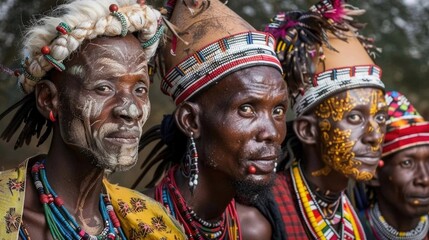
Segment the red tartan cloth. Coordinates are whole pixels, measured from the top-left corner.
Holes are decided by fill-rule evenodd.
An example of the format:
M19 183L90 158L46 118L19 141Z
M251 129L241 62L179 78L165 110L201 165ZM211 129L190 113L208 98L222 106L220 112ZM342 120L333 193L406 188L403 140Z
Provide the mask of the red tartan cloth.
M298 240L302 239L304 240L309 239L306 233L304 225L300 215L298 206L296 202L295 192L294 192L289 172L279 172L276 177L275 182L272 188L272 193L276 202L285 227L286 239L294 239Z

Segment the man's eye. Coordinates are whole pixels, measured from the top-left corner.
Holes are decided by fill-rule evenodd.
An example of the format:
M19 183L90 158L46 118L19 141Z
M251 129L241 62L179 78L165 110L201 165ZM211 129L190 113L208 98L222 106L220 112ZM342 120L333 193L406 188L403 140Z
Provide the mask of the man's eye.
M351 122L352 122L356 123L361 121L362 119L362 117L360 115L356 114L351 114L348 116L348 120Z
M101 85L103 86L99 86L95 89L97 89L97 91L103 92L107 92L112 91L112 88L106 85Z
M138 87L138 89L137 87L135 91L140 94L147 93L147 88L145 87Z
M284 107L278 107L274 109L273 114L273 115L277 116L281 116L285 115L286 110L285 109Z
M384 124L387 120L387 116L384 114L378 114L376 117L376 121L380 124Z
M407 168L411 167L412 165L412 160L408 159L401 161L400 164L402 167Z
M245 114L252 114L253 112L253 110L251 106L249 105L243 105L239 107L240 112L241 112Z

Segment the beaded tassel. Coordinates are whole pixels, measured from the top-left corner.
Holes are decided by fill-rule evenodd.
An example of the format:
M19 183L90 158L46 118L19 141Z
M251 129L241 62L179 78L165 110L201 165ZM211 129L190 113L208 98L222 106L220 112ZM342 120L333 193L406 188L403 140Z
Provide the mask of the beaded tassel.
M188 144L188 150L186 155L186 159L183 167L182 168L182 172L185 177L189 179L188 185L192 195L195 189L198 184L198 172L199 174L198 165L198 154L193 136L193 134L191 131L191 135Z

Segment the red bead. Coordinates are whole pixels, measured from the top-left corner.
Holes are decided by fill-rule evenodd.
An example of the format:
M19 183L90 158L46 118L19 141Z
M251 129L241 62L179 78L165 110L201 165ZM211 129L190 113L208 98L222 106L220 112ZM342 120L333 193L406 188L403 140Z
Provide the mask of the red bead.
M50 48L47 46L45 46L41 48L41 51L43 55L47 55L50 54Z
M111 4L109 7L110 12L117 12L119 8L118 7L116 4Z
M78 234L78 235L82 237L85 236L85 231L84 230L80 230Z
M380 167L380 168L384 166L384 161L380 159L378 163L378 167Z
M59 26L57 26L56 29L57 31L64 35L68 33L67 32L63 27Z
M60 197L56 197L54 200L55 205L59 207L61 207L64 203L64 202Z
M40 202L43 204L50 202L48 200L48 195L44 194L41 194L39 197Z
M35 166L34 164L31 171L34 173L40 172L39 171L39 165L35 164Z
M252 165L248 167L248 173L251 174L255 174L256 173L256 169L255 166Z
M17 70L14 71L14 75L17 77L20 76L21 72L21 71L17 69Z

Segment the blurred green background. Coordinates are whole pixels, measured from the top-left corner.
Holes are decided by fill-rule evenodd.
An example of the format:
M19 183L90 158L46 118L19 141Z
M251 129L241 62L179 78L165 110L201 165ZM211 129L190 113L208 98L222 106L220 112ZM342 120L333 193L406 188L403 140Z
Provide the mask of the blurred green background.
M383 48L383 54L377 57L376 61L383 69L383 80L386 84L388 90L394 89L403 92L425 118L429 119L429 81L428 77L429 71L429 0L379 0L365 1L349 0L350 4L367 9L367 13L358 19L362 22L366 22L367 26L363 33L376 39L376 45ZM65 2L62 0L0 0L0 63L13 69L18 67L20 62L22 33L33 21L51 10L52 6ZM275 13L282 10L307 9L316 0L229 0L227 5L248 21L256 28L262 30L264 26ZM13 151L13 146L16 139L12 139L10 143L0 142L0 170L9 168L24 160L28 156L47 151L49 145L48 140L42 147L29 146ZM151 93L152 111L151 116L145 127L146 129L160 122L164 114L172 112L174 108L173 102L159 92L159 78L151 87ZM16 86L16 79L0 72L0 113L9 106L19 100L22 96ZM139 173L139 163L135 168L125 174L116 173L112 176L114 180L126 186L130 185ZM0 122L0 132L4 129L10 118ZM162 0L155 1L146 0L150 4L157 6L162 5Z

